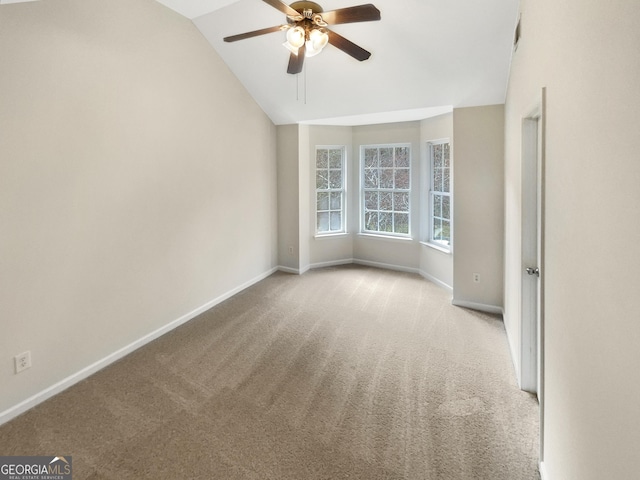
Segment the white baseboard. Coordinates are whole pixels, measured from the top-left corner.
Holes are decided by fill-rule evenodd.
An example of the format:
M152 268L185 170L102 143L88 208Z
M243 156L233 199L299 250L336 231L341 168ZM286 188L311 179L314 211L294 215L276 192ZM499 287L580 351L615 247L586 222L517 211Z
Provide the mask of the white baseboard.
M551 478L547 473L545 464L542 460L539 465L539 469L541 480L551 480Z
M520 361L514 350L513 342L511 341L512 337L509 327L510 323L506 316L506 312L503 308L503 322L507 338L507 342L509 349L511 359L514 370L514 374L519 388L522 389L521 373L520 368Z
M453 294L453 288L444 282L429 274L421 270L419 272L422 277L435 284L447 290L449 293Z
M421 274L425 278L446 288L452 290L450 287L425 273L414 268L365 260L349 258L339 260L315 263L309 265L303 269L297 269L283 266L279 266L277 269L282 272L300 275L311 269L316 269L344 265L355 264L390 270Z
M489 313L503 315L503 308L497 306L479 303L453 299L452 304L456 306L467 308L484 312Z
M408 267L402 266L371 261L359 259L353 259L353 263L356 264L373 267L385 269L405 272L419 274L419 269Z
M321 268L344 265L355 264L372 267L397 271L401 271L411 273L420 273L419 270L414 268L396 265L370 261L366 260L349 258L350 259L343 259L332 261L315 263L310 265L310 269L314 269Z
M332 261L315 263L310 265L311 269L323 268L328 267L352 264L357 264L379 268L401 271L412 273L417 273L427 280L443 288L452 294L454 289L449 285L433 276L421 270L408 267L369 261L358 259L348 258L350 259L344 259Z
M16 405L0 413L0 426L30 409L70 387L154 340L189 321L227 299L276 272L279 268L273 268L268 271L221 295L164 326L146 335L126 346L114 352L30 397Z
M301 273L302 272L298 269L293 268L284 266L278 266L276 270L291 274L300 275Z
M300 269L283 266L278 266L275 270L281 271L287 273L298 275L301 275L308 271L313 266L308 265Z
M347 259L332 261L315 263L310 265L310 269L314 269L330 267L336 266L353 264L354 262L355 261L351 258Z

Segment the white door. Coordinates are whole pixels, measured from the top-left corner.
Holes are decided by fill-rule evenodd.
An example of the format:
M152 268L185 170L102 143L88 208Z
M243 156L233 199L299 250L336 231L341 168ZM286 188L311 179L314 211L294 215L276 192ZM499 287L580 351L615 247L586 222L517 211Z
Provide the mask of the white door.
M521 388L536 394L539 402L540 432L540 462L544 462L544 420L545 414L544 369L544 273L545 181L545 152L546 92L543 88L534 106L523 119L522 126L522 257L521 364Z
M543 345L541 340L543 336L543 245L544 211L543 196L544 180L543 173L544 131L541 97L539 104L534 107L528 116L523 119L522 128L522 303L521 348L522 354L521 389L537 394L540 400L543 376Z

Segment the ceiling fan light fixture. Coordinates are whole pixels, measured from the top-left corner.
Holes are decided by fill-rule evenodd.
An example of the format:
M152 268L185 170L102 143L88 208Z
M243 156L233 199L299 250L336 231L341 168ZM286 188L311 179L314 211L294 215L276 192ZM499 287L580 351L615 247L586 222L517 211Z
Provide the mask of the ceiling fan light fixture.
M265 28L222 38L226 42L234 42L279 31L286 31L286 40L283 44L290 52L287 73L295 75L300 73L304 66L304 58L314 56L320 53L328 43L359 61L367 60L372 54L334 31L328 29L327 26L339 24L377 21L381 19L380 11L372 4L366 4L343 8L325 12L320 5L312 1L295 1L289 6L281 0L262 0L286 15L287 24Z
M322 29L312 29L309 34L309 38L306 43L306 56L309 57L315 56L321 52L327 44L329 38L327 32Z
M298 55L299 48L294 47L287 41L285 41L282 45L293 54Z
M306 37L306 33L304 29L300 25L295 27L291 28L287 31L286 36L287 42L289 45L297 50L299 48L305 43Z

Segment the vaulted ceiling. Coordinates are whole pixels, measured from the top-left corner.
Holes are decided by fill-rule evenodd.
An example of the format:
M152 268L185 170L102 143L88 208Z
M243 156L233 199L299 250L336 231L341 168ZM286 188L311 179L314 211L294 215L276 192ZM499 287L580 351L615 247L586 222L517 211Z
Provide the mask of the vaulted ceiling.
M277 32L232 43L222 42L225 36L287 23L284 14L261 0L157 0L191 19L258 103L276 124L303 123L355 124L417 119L440 113L448 108L504 103L519 0L414 0L318 1L325 11L371 2L381 11L381 21L335 25L331 29L373 53L370 59L359 62L329 44L320 55L306 60L303 72L298 75L286 74L289 53L283 46L285 32Z
M285 15L262 0L156 0L166 6L191 19L236 76L275 124L306 123L350 125L421 119L459 107L504 103L519 0L342 0L317 0L326 11L372 2L381 12L381 21L335 25L331 29L373 53L367 61L360 62L329 44L320 55L306 59L302 73L295 75L286 74L289 52L282 46L286 34L280 31L232 43L223 43L223 37L287 23ZM1 4L26 0L0 0Z
M262 0L156 0L166 6L191 19L236 76L275 124L303 123L353 125L422 119L459 107L496 104L504 101L519 0L317 0L325 11L333 10L371 2L381 11L381 21L335 25L331 29L373 53L368 60L361 63L329 44L320 55L307 59L302 73L294 76L286 73L290 53L282 46L286 34L280 31L232 43L225 43L222 39L227 36L287 23L285 15ZM1 4L30 0L0 0Z

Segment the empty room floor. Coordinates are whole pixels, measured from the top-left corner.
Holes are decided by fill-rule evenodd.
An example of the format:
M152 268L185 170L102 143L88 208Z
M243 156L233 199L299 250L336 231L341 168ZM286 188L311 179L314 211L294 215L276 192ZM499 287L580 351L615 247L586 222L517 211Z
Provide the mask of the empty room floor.
M449 293L417 275L353 265L311 270L300 276L278 272L8 423L0 427L0 455L71 455L74 478L100 480L185 478L194 479L327 479L538 480L538 406L534 396L518 390L501 317L451 306Z

